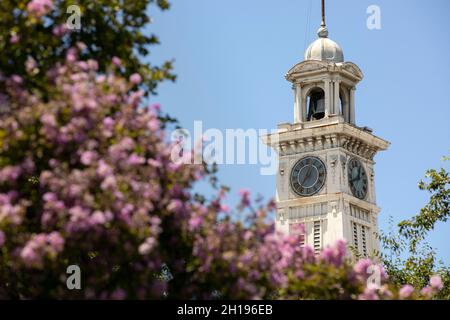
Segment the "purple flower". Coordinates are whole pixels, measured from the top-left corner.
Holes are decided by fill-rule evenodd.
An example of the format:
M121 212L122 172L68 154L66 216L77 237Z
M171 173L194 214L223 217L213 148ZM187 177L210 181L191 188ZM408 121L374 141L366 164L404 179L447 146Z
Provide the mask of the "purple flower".
M246 207L250 205L250 191L249 191L245 189L240 189L238 193L241 198L241 202L240 203L242 207Z
M367 258L359 260L355 265L354 264L353 270L356 274L360 275L367 276L367 274L368 268L372 265L372 261L369 259Z
M425 297L430 298L433 296L433 291L434 291L432 287L428 286L426 287L425 287L421 290L421 294Z
M407 299L411 297L411 296L414 292L414 287L410 285L404 285L399 291L399 295L400 299Z
M92 164L95 160L97 156L97 155L95 152L91 151L86 151L82 153L80 159L81 163L87 166Z
M134 153L130 155L127 161L128 164L132 166L135 166L140 165L145 163L145 158L144 158L140 156L135 153Z
M19 166L6 166L1 169L0 170L0 182L12 182L16 180L20 175L22 170L21 170Z
M62 252L64 245L64 240L58 232L55 231L49 234L42 233L32 236L30 240L25 244L20 253L20 257L26 266L32 268L37 268L39 269L43 267L44 261L46 259L55 259L58 253Z
M56 26L55 26L52 31L53 35L57 37L61 37L67 33L67 32L71 29L67 28L66 24L61 24Z
M149 122L149 129L152 131L157 131L160 127L160 121L156 118L153 117Z
M167 209L168 210L175 213L182 213L184 210L184 205L182 201L178 199L175 199L171 201L168 206Z
M14 84L21 85L23 82L22 76L21 78L19 75L14 74L14 75L11 76L11 79Z
M191 231L198 230L200 226L201 226L203 222L203 218L201 216L197 215L192 217L189 219L189 227Z
M76 48L70 48L67 50L66 57L66 61L70 63L75 62L78 56L78 52Z
M379 296L377 294L376 288L372 288L367 287L362 294L361 293L358 297L359 300L379 300Z
M100 160L98 163L98 166L96 171L97 175L104 178L112 174L112 169L104 160Z
M116 56L115 55L112 59L112 64L119 68L122 67L122 63L121 59Z
M430 278L430 286L434 289L439 291L442 290L443 286L443 283L441 277L439 275L435 275Z
M151 237L150 237L146 239L145 242L140 245L138 250L141 255L147 255L152 251L156 244L156 242L155 238Z
M39 18L45 15L50 11L53 9L53 1L51 0L33 0L29 2L27 6L27 10L30 14L36 18Z
M59 232L54 231L47 236L47 240L52 248L57 252L59 252L63 250L65 240L64 242L64 240L61 236Z
M108 190L115 189L117 184L116 180L114 176L110 175L105 178L101 184L101 189L104 190Z
M131 75L129 81L130 79L130 82L136 85L140 84L142 82L142 78L140 74L136 73L135 73Z
M155 103L155 104L150 105L150 109L158 112L159 111L161 110L161 105L159 103Z
M14 33L14 34L11 35L10 42L11 44L15 44L19 42L20 40L20 36Z

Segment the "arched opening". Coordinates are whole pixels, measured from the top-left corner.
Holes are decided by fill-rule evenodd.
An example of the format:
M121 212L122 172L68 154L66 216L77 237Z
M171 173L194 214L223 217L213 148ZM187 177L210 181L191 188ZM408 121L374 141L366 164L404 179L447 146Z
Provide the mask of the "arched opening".
M315 88L310 91L310 92L307 97L307 104L308 108L307 113L307 121L310 121L319 120L325 117L325 95L324 91L320 88Z

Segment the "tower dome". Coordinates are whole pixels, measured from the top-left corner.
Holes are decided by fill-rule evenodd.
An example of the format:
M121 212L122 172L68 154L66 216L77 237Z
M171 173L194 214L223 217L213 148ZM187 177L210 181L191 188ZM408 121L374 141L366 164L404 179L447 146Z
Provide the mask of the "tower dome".
M344 58L343 51L337 43L330 39L328 39L328 30L324 25L318 29L318 34L317 32L319 38L312 43L307 49L305 53L305 60L314 60L327 61L336 63L340 63L344 62Z

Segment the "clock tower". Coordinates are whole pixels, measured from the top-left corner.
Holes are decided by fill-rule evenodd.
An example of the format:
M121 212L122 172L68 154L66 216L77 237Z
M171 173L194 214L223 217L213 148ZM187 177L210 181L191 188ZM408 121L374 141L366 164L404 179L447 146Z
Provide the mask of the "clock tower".
M286 75L286 79L291 82L294 94L294 122L279 124L277 133L263 136L263 141L277 151L279 158L279 166L276 179L277 187L276 199L277 203L276 229L285 233L301 233L301 245L311 245L316 252L340 239L345 239L359 256L369 256L379 250L378 233L378 216L380 209L376 204L374 160L376 153L387 149L390 143L374 135L370 128L357 126L355 112L356 107L355 92L357 85L363 78L363 74L357 65L351 62L345 62L343 52L339 45L328 38L328 32L325 22L324 6L322 6L322 24L318 31L318 38L308 48L305 53L305 60L292 67Z

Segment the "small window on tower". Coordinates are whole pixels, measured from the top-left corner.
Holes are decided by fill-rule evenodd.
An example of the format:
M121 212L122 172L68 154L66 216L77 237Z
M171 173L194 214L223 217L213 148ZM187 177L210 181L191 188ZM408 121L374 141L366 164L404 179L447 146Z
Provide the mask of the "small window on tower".
M361 235L362 249L362 253L364 257L367 257L367 250L366 233L366 228L365 226L361 226Z
M313 231L314 241L314 248L315 254L319 254L321 250L321 222L319 221L314 221L314 227Z
M354 222L352 222L353 236L353 244L354 248L358 253L359 251L358 227L356 223Z
M320 88L314 88L309 94L307 98L307 102L308 110L307 119L308 121L319 120L325 117L325 95L324 91Z

